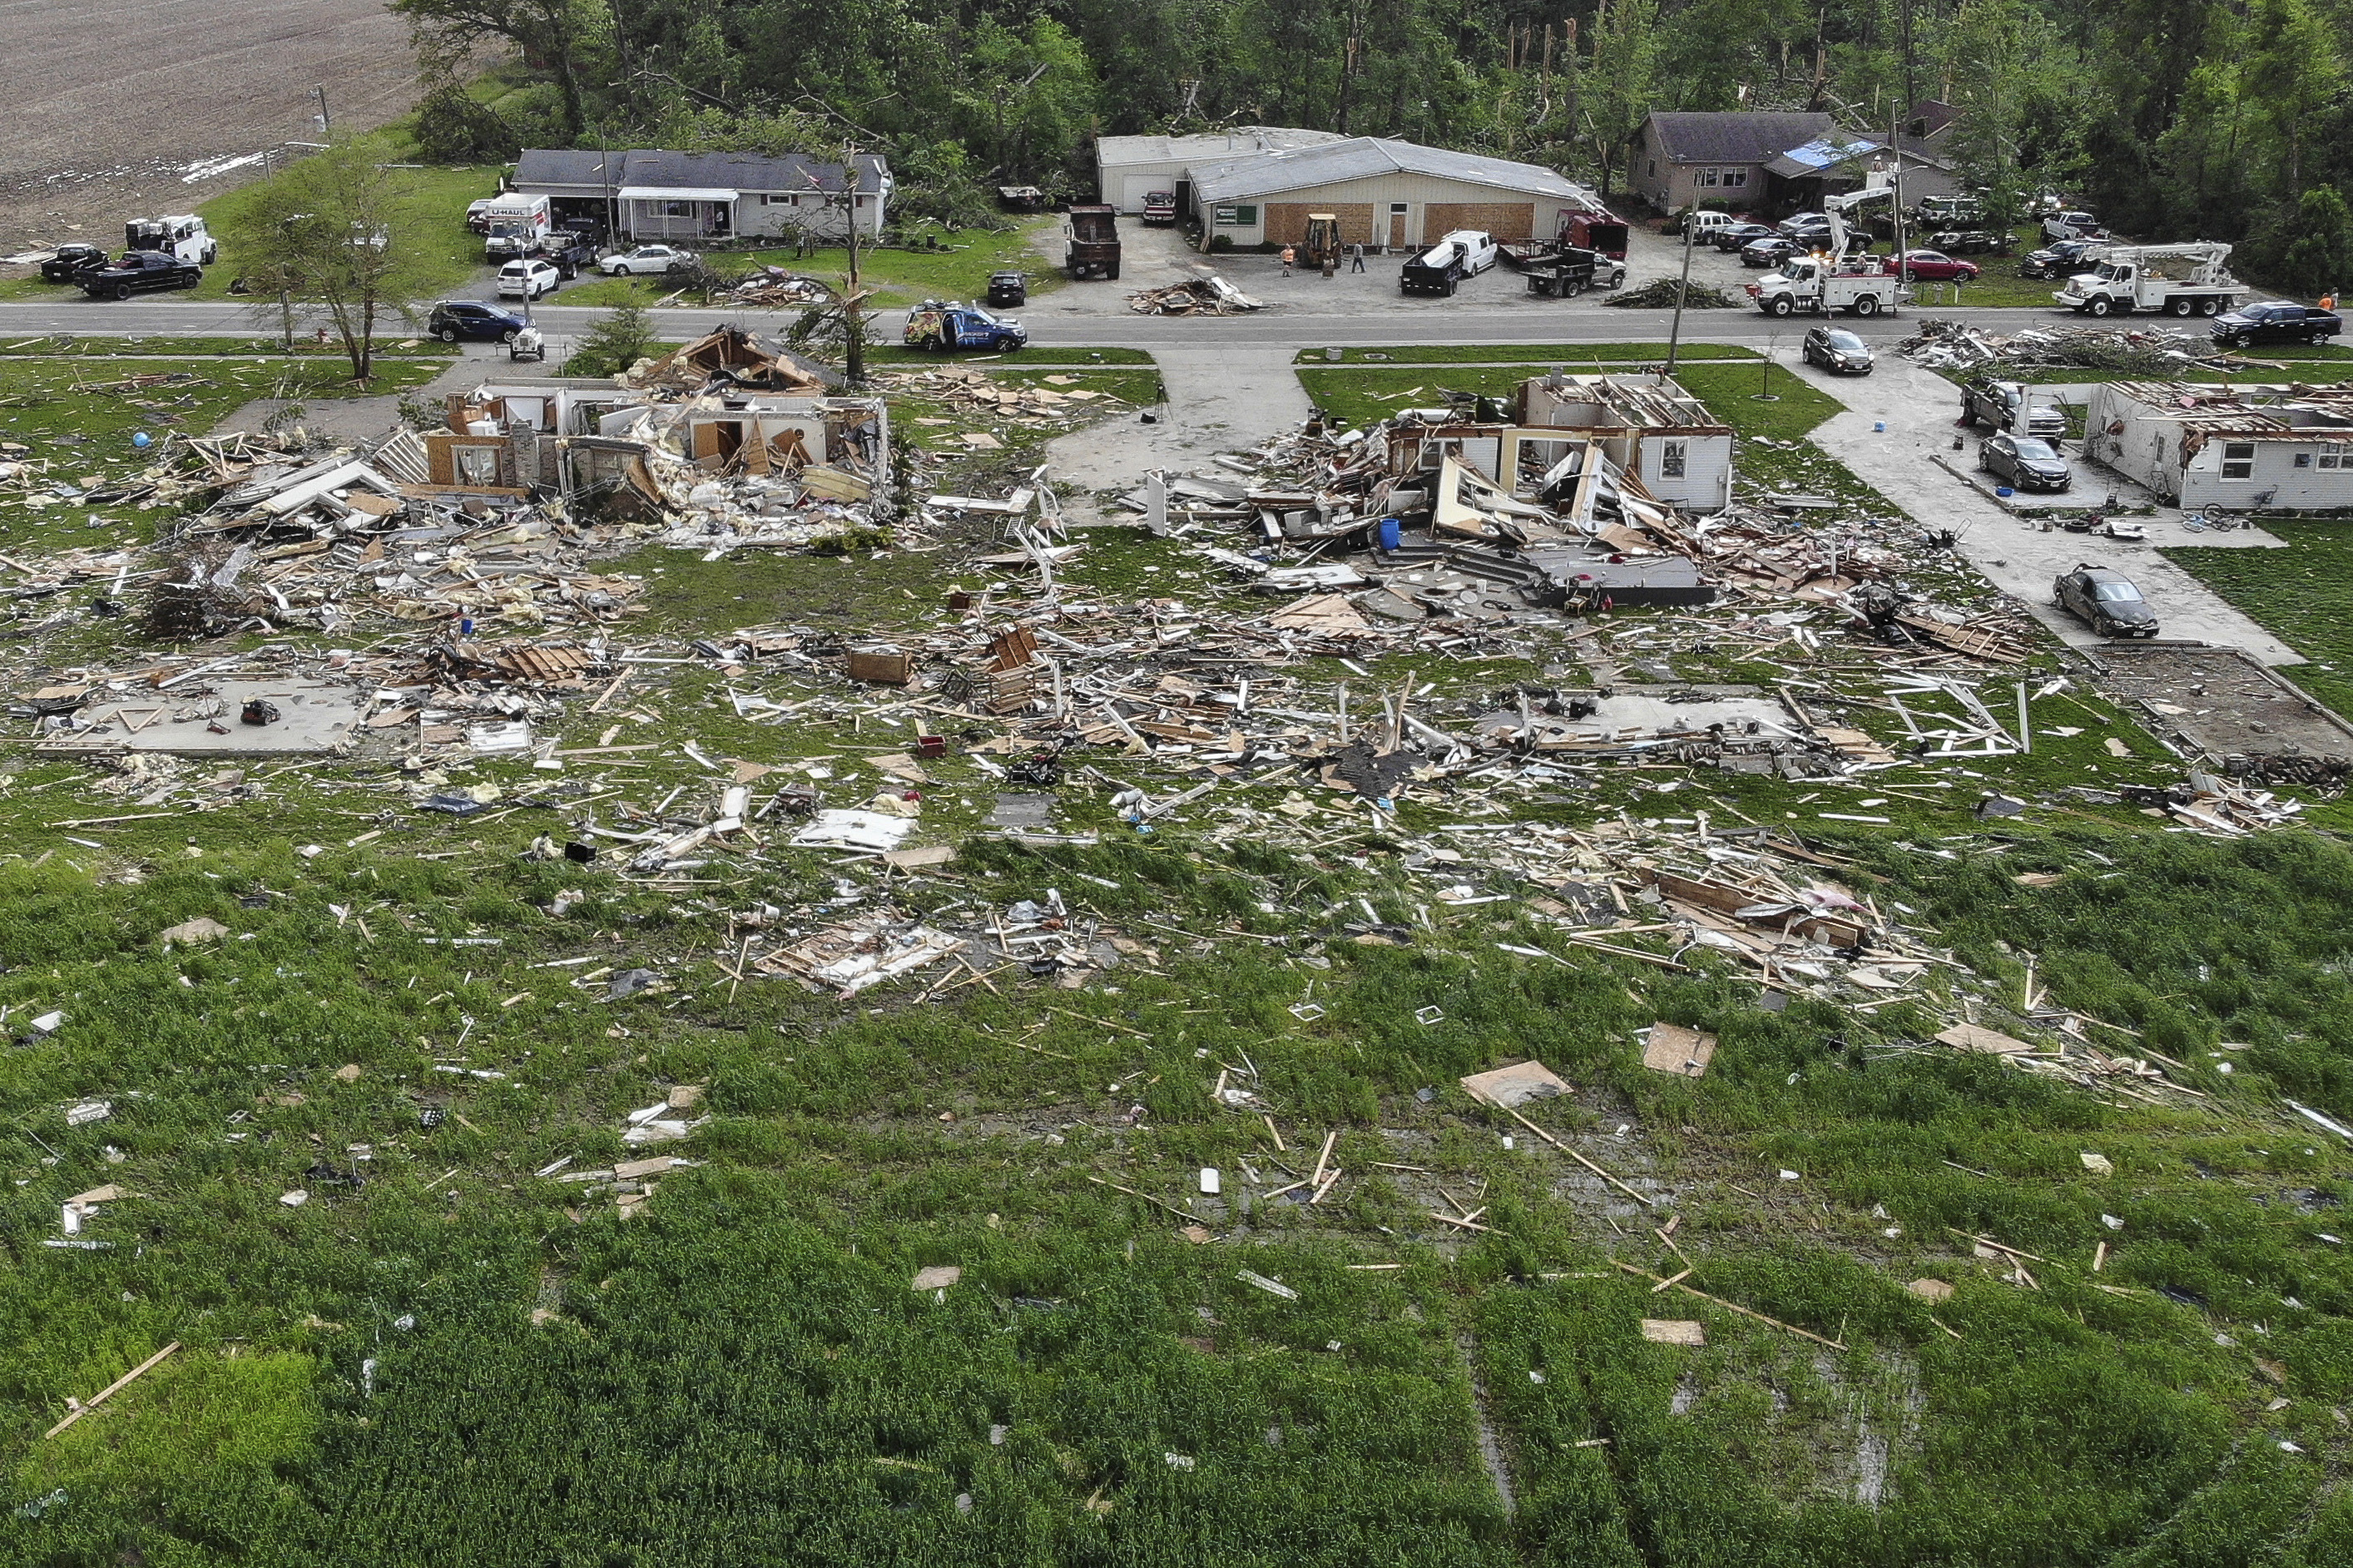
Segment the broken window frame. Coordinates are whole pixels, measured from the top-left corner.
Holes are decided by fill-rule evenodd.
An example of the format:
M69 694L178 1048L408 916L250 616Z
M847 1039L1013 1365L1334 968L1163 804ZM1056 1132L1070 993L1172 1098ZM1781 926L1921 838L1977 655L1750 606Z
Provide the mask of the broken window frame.
M2225 480L2249 481L2253 479L2255 464L2256 444L2253 442L2224 442L2221 462L2221 478Z
M1659 477L1662 479L1680 479L1687 477L1688 464L1688 443L1681 440L1670 440L1660 443Z

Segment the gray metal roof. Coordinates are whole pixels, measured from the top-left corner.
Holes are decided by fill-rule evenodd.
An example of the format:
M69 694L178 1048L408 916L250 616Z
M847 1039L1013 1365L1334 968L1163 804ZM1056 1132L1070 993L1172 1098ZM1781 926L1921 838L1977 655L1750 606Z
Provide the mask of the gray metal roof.
M1724 164L1761 164L1787 152L1835 132L1832 117L1826 112L1653 112L1647 123L1659 152L1671 162Z
M1398 174L1411 174L1485 185L1515 193L1600 205L1589 191L1548 168L1478 154L1427 147L1401 141L1359 137L1307 148L1273 151L1190 165L1187 170L1200 201L1225 201Z
M1100 169L1112 169L1129 165L1189 162L1242 156L1260 152L1308 147L1346 139L1337 132L1288 127L1246 126L1221 132L1178 136L1163 135L1099 136L1096 159Z
M797 153L776 157L746 153L691 153L641 149L610 152L533 149L522 153L511 184L528 194L543 187L603 189L607 184L607 160L610 159L610 185L692 188L778 194L842 189L842 165ZM860 190L870 194L880 190L888 172L886 161L875 154L856 155Z

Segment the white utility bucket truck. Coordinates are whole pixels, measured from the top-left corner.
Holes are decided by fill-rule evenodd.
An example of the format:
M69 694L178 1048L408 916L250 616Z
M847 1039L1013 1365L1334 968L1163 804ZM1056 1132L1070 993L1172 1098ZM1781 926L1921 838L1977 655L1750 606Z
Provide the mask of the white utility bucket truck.
M2143 310L2180 316L2212 316L2233 309L2243 288L2226 267L2232 247L2220 242L2183 242L2145 246L2110 245L2093 247L2082 259L2093 264L2090 271L2074 275L2054 295L2055 303L2097 317Z
M1825 198L1822 205L1831 227L1828 251L1792 257L1747 289L1761 312L1783 318L1798 311L1824 314L1841 310L1864 317L1896 310L1911 294L1882 258L1847 256L1852 235L1845 221L1846 214L1867 202L1894 198L1892 178L1883 171L1873 171L1862 190Z

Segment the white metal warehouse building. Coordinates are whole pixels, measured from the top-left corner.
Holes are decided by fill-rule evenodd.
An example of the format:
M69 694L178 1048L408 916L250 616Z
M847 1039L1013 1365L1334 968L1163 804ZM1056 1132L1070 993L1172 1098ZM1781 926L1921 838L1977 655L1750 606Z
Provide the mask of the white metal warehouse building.
M1396 251L1419 249L1454 229L1479 230L1504 242L1556 237L1567 215L1604 207L1590 191L1542 166L1385 139L1356 137L1303 147L1194 161L1187 168L1180 205L1201 224L1203 246L1222 235L1235 247L1296 244L1304 239L1309 213L1329 213L1337 219L1342 242Z
M1212 133L1182 136L1151 135L1099 137L1097 150L1099 199L1123 212L1141 212L1146 195L1158 190L1176 193L1180 212L1189 205L1183 185L1187 166L1264 152L1303 148L1345 140L1338 133L1297 128L1250 126Z

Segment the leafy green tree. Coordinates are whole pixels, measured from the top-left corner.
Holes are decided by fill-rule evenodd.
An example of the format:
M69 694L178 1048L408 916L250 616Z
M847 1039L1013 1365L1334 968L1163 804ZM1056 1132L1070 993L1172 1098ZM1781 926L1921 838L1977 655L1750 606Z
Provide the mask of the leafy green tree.
M1599 166L1601 193L1609 195L1613 172L1622 167L1619 160L1651 112L1658 86L1661 43L1658 27L1659 0L1603 0L1592 29L1592 48L1581 81L1582 100Z
M2349 209L2344 196L2334 186L2318 186L2303 191L2297 205L2293 236L2279 263L2280 282L2308 296L2337 291L2353 273L2353 209Z
M412 130L423 161L437 163L465 163L512 161L521 150L522 142L514 128L489 106L477 100L455 82L446 82L428 92L417 106Z
M1083 135L1096 110L1096 85L1091 66L1078 40L1057 22L1040 16L1018 31L984 16L973 29L964 52L965 79L954 93L958 122L965 144L998 174L1027 178L1058 159L1061 149Z
M620 374L651 353L657 344L649 311L640 303L627 301L606 312L584 335L563 366L565 375L607 376Z
M578 136L586 124L585 75L603 52L613 17L601 0L389 0L389 9L411 21L412 37L428 79L452 78L473 63L483 43L499 39L515 47L525 62L551 71L562 93L565 130Z
M264 316L278 310L280 301L323 310L351 361L354 380L369 380L378 324L407 309L425 288L428 276L404 174L378 164L370 148L340 134L324 149L259 188L258 197L241 210L226 236L234 253L245 258L244 279Z
M2284 187L2290 192L2302 191L2304 152L2316 119L2341 93L2346 76L2345 62L2336 45L2334 29L2304 0L2260 0L2253 13L2245 84L2249 100L2263 118L2284 158Z

